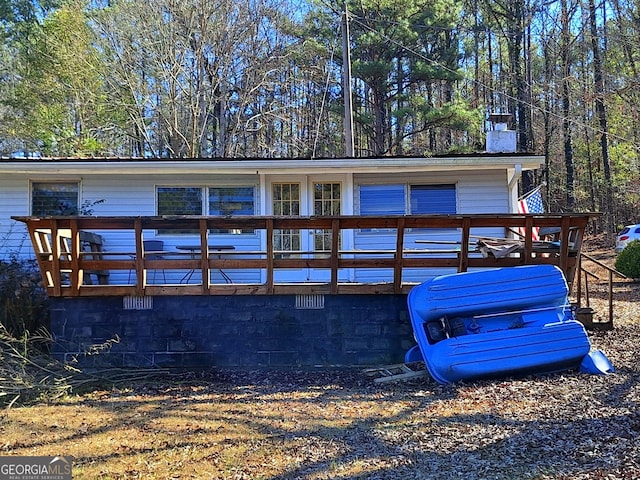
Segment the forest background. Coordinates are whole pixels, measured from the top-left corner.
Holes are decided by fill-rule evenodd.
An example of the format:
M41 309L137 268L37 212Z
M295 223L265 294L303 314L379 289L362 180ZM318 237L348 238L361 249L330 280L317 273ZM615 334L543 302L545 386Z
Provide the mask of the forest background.
M523 192L543 184L546 207L549 212L581 211L603 213L594 229L612 233L622 225L637 222L640 205L640 1L631 0L346 0L227 0L0 0L0 156L118 157L345 158L344 59L349 51L355 157L398 155L422 156L483 151L489 113L511 113L519 150L545 155L545 167L525 178Z

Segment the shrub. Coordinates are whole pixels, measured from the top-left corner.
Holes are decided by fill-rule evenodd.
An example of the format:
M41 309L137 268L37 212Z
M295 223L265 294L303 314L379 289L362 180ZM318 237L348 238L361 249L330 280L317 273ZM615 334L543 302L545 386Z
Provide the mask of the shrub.
M634 279L640 279L640 240L633 240L627 244L627 245L618 255L615 262L615 266L616 270L628 277Z
M21 338L26 334L35 332L43 328L48 329L49 325L48 302L47 296L42 284L42 277L34 261L11 258L7 260L0 260L0 322L9 334L17 338Z

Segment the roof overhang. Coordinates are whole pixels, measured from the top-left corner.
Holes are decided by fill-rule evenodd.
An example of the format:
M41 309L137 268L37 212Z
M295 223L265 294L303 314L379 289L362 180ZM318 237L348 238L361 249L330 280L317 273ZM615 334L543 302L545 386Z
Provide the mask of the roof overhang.
M386 157L364 158L308 159L93 159L0 159L0 173L4 174L19 173L23 174L110 175L116 174L139 175L164 174L263 174L312 172L317 173L327 173L350 172L354 173L415 172L498 169L512 169L531 170L539 168L544 164L544 157L537 155L511 154L480 154L472 155L425 157Z

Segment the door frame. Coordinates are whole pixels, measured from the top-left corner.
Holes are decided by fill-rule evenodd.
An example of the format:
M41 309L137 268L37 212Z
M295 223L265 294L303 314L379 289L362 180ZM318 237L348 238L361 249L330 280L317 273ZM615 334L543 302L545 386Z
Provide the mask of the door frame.
M273 215L273 185L281 183L296 183L300 185L300 216L313 216L313 185L319 183L341 183L341 215L353 215L353 178L351 174L341 174L329 173L324 174L297 175L293 174L266 174L261 176L261 196L262 214L268 216ZM326 281L330 276L330 272L325 270L317 271L313 269L298 269L287 271L282 281ZM301 232L300 242L302 251L310 252L314 250L313 239L313 232ZM352 250L354 239L353 232L344 231L341 236L342 250ZM352 268L339 273L341 280L347 281L352 280L354 273ZM266 235L261 240L262 245L266 247Z

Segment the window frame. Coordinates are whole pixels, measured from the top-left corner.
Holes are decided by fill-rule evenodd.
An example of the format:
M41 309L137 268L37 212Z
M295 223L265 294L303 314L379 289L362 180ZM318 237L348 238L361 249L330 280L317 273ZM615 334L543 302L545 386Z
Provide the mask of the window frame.
M458 213L457 196L457 189L455 184L444 183L440 184L413 183L407 184L408 188L408 201L406 207L409 215L453 215ZM453 211L437 211L415 212L413 211L414 207L414 197L413 192L424 191L453 192Z
M155 192L156 212L158 216L167 215L183 215L224 216L210 213L211 207L210 199L212 190L221 189L251 189L253 211L252 215L256 215L258 198L257 193L259 187L255 184L235 184L213 185L197 185L191 184L181 185L159 184L155 186ZM199 190L200 200L200 213L164 213L160 211L160 190L164 188L169 189L188 189ZM253 229L244 230L234 229L223 230L219 229L210 229L209 232L216 235L256 235L256 231ZM156 231L158 235L196 235L200 232L196 230L171 230L164 229Z
M357 185L358 193L358 213L361 215L367 215L371 216L380 215L433 215L458 214L458 208L457 183L451 183L407 182L379 183L365 183ZM362 214L362 187L370 187L382 190L386 187L402 188L402 195L404 203L403 211L396 213L374 212ZM421 187L425 190L429 190L446 189L452 191L454 203L454 212L413 212L413 197L412 192L421 189L416 187ZM385 232L391 229L383 228L385 229L360 229L360 232L365 233ZM381 193L380 199L385 202L385 197ZM411 231L420 229L407 229ZM397 202L398 198L394 200Z
M30 214L33 216L66 216L64 215L72 216L81 214L81 185L79 180L56 180L52 181L48 180L30 180ZM35 189L37 185L61 185L72 186L75 190L75 206L73 206L71 211L64 211L60 210L56 212L48 213L37 212L34 207ZM61 199L57 201L60 202L65 199Z

